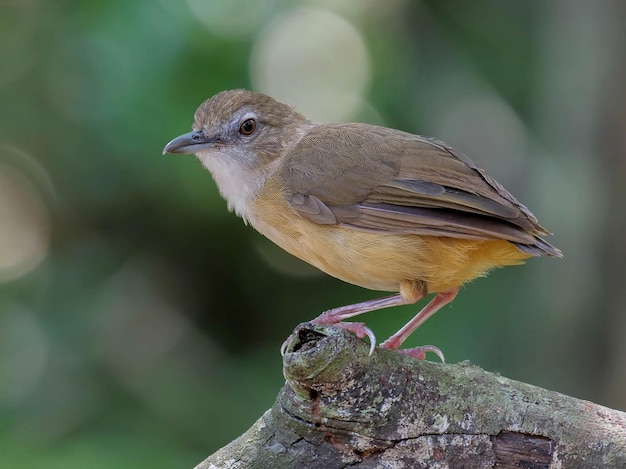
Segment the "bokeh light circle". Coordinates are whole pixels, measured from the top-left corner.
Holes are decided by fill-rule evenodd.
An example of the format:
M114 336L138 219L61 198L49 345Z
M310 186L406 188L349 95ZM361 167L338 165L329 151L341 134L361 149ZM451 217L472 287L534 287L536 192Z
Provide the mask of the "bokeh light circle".
M44 259L48 252L50 239L50 216L46 205L38 189L28 176L15 165L8 164L7 159L2 158L6 151L10 151L11 147L4 146L0 148L0 221L0 282L13 280L24 275L33 269Z
M237 1L227 0L187 0L188 6L196 18L210 31L223 37L234 38L246 37L258 30L260 26L273 11L275 0L241 0Z
M251 80L256 90L266 93L284 102L294 105L306 116L317 121L340 121L348 119L360 108L369 80L370 71L368 55L364 39L354 26L340 16L325 10L304 7L296 9L280 17L263 31L255 43L251 56Z

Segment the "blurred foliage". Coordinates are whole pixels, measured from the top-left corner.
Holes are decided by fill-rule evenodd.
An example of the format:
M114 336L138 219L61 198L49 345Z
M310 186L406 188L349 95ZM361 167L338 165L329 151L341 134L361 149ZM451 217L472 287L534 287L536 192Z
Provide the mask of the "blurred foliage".
M0 433L1 467L190 467L246 430L271 404L283 381L279 345L295 326L328 308L381 295L336 281L289 257L228 212L209 175L193 157L160 156L166 141L188 130L195 109L203 100L224 89L283 87L294 93L293 102L312 97L347 120L364 120L441 138L472 157L524 201L556 236L551 240L567 254L563 261L537 259L524 266L495 272L465 288L457 300L422 327L407 344L433 343L441 347L450 362L467 359L510 377L622 409L626 408L626 329L620 267L626 257L621 239L624 226L623 201L626 104L623 5L618 2L414 1L286 1L90 1L0 0ZM404 324L417 308L405 307L364 317L381 340ZM329 19L337 38L347 38L367 54L357 62L333 42L321 23L290 37L294 21ZM339 96L354 92L353 108L336 110L323 93L329 89ZM270 67L264 57L281 57L286 46L284 70Z

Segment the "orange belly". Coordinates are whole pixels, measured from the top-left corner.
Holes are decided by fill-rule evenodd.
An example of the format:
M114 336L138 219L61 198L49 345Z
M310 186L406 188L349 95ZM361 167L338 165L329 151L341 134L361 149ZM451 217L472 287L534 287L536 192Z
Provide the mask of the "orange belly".
M317 267L330 275L350 283L374 290L400 291L402 284L420 282L424 283L428 292L441 292L450 291L473 279L484 275L493 268L521 263L530 256L520 251L507 240L473 240L444 237L370 232L333 225L319 225L300 217L280 195L271 198L259 197L253 205L249 219L256 229L289 253Z

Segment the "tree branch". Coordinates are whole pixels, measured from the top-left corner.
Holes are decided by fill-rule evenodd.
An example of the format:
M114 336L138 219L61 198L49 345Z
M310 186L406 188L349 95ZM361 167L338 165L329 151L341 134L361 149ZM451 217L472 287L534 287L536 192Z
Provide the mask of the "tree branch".
M245 433L198 465L198 469L229 468L342 468L348 467L480 468L611 468L626 467L626 414L591 403L489 373L469 363L445 364L421 361L379 348L369 357L366 343L339 329L304 323L292 333L284 360L284 374L287 380L274 405Z

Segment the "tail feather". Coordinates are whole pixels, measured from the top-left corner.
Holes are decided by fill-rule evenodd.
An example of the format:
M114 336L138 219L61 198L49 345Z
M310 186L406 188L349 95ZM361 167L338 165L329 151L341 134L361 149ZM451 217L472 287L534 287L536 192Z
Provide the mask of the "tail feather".
M564 256L561 251L557 248L546 241L540 238L536 238L534 243L532 244L513 243L520 251L533 256L547 256L560 258Z

